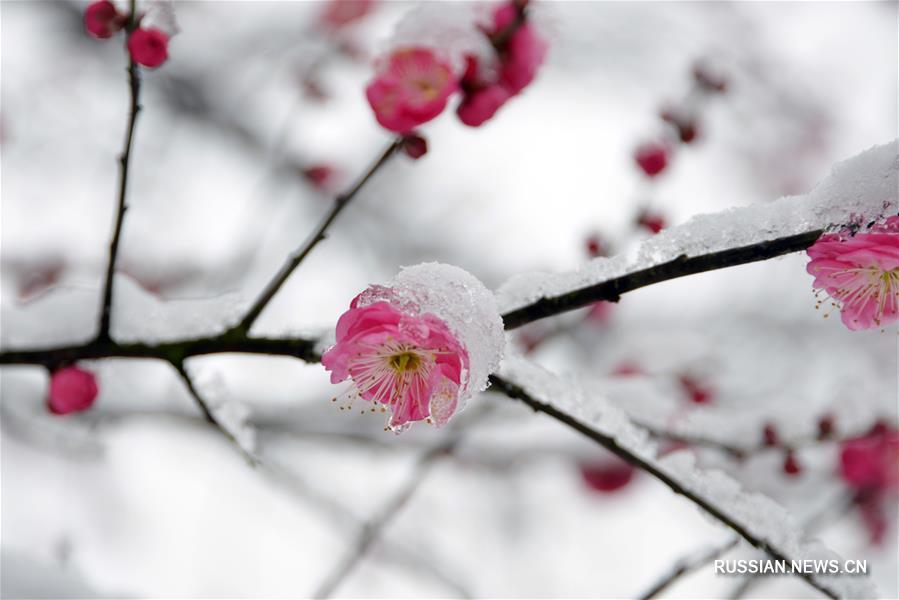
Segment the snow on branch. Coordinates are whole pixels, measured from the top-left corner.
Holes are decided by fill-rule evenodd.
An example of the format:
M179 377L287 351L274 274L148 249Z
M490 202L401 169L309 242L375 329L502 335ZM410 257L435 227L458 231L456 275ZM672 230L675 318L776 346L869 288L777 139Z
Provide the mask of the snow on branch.
M874 147L834 166L830 175L806 195L785 197L770 203L730 209L719 213L695 216L684 224L665 230L643 243L635 256L622 255L596 258L574 271L552 274L537 272L515 276L500 287L496 295L508 330L538 319L582 307L599 300L617 301L621 294L651 284L691 274L767 259L808 248L826 229L862 225L896 211L899 162L899 139L886 144Z
M776 560L786 561L788 570L794 561L840 559L836 554L817 541L807 539L798 523L783 507L764 495L744 491L738 482L722 471L701 469L696 466L693 454L688 451L680 451L658 459L656 449L647 432L635 426L624 412L590 388L588 383L558 376L521 357L506 357L499 376L493 376L493 384L508 396L523 401L536 411L545 413L592 439L617 455L652 475L674 491L690 500L711 517L732 530L749 543ZM801 572L795 574L831 598L869 598L877 595L868 579L856 576L842 577Z

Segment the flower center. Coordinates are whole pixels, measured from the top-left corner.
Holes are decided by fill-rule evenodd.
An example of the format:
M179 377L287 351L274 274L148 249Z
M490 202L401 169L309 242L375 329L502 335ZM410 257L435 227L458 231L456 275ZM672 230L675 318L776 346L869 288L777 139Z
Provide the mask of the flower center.
M411 352L401 352L390 357L388 363L390 367L399 374L410 371L417 371L421 364L421 359L418 354Z

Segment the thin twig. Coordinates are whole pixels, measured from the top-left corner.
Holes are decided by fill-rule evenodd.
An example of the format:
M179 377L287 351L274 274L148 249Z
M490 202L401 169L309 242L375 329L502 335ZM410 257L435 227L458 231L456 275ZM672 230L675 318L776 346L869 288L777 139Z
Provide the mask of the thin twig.
M806 249L820 237L822 231L817 230L804 233L696 256L682 255L670 261L555 296L544 297L534 302L504 314L503 319L506 330L514 329L537 320L587 306L601 300L617 302L622 294L642 287L688 275L760 261Z
M320 242L326 238L328 228L347 205L356 197L358 193L380 168L397 152L403 141L402 137L394 139L378 158L347 192L336 197L333 206L320 222L318 226L300 247L292 254L274 277L265 287L253 304L241 322L235 327L235 331L248 332L261 313L292 273L315 247Z
M96 340L105 341L110 340L110 331L113 294L113 282L116 262L124 217L127 209L126 196L131 153L137 117L141 110L140 98L140 74L138 65L129 57L128 75L130 94L130 103L129 116L124 146L123 150L119 158L120 172L118 199L113 235L110 243L108 261L105 275L99 328ZM134 4L132 0L132 22L134 11Z
M776 560L789 561L784 552L772 545L768 541L757 536L744 526L732 519L725 511L714 504L708 499L685 487L675 479L650 462L638 456L619 444L614 438L595 429L551 405L534 398L522 387L495 374L490 377L493 386L511 398L519 400L538 412L542 412L584 435L631 464L645 471L663 483L674 492L687 498L711 516L732 530L752 545L766 553ZM807 573L796 574L830 598L839 598L836 593Z
M318 587L313 597L317 599L329 598L354 569L389 523L394 519L420 487L428 474L436 464L438 459L452 452L459 440L458 434L451 436L428 450L420 456L411 474L403 485L362 528L360 535L351 549L334 568Z
M681 559L675 565L671 572L662 578L648 590L640 596L640 600L649 600L657 596L680 578L699 569L718 557L722 555L738 545L740 540L739 536L734 538L723 544L711 548L700 555Z
M207 421L215 427L225 436L228 441L232 443L241 454L250 466L255 467L259 464L259 460L249 451L243 446L232 432L220 422L196 388L190 376L186 371L183 362L173 363L173 366L184 383L188 391Z

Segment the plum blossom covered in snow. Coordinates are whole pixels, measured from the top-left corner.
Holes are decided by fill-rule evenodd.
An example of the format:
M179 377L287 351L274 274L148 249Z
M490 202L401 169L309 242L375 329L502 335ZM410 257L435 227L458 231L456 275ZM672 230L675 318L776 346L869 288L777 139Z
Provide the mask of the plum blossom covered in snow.
M351 379L352 385L342 398L352 403L357 397L390 411L388 427L397 432L405 430L412 422L425 420L438 426L446 424L471 395L486 388L487 376L497 368L504 346L502 322L491 293L476 279L462 269L437 263L427 263L403 269L389 285L373 285L357 296L336 324L336 344L322 356L322 363L331 373L332 384Z
M899 216L892 216L884 221L872 223L860 230L849 230L824 235L807 251L811 260L807 267L808 273L815 276L814 287L824 291L840 305L842 321L850 329L854 330L885 326L899 319Z
M534 79L547 54L548 43L529 18L527 1L513 0L495 5L488 23L482 23L478 11L464 3L438 6L439 13L450 16L449 22L439 21L439 35L433 38L426 34L437 10L430 6L413 12L398 27L393 48L379 64L376 76L366 89L366 95L379 123L388 130L406 133L440 115L453 92L460 91L462 98L456 112L463 124L479 127L494 115L509 99L522 92Z

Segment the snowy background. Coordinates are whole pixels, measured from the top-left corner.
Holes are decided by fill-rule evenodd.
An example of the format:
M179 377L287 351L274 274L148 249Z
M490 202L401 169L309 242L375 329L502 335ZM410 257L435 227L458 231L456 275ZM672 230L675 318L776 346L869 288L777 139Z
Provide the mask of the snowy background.
M189 364L204 393L246 417L245 434L253 433L269 468L254 471L200 415L175 374L164 364L121 360L92 363L102 392L93 410L67 419L45 413L46 373L39 368L2 368L2 592L5 597L303 597L312 594L356 543L360 527L411 479L422 484L335 594L350 597L632 597L646 590L682 556L728 539L728 533L647 475L604 495L583 484L579 465L610 459L576 434L495 393L474 400L457 427L441 433L423 426L399 437L383 432L382 416L348 416L328 402L333 393L322 367L284 358L225 356L196 359ZM431 151L416 163L400 157L379 173L263 314L253 332L282 335L327 329L365 285L390 279L400 265L436 260L462 266L494 289L521 271L562 271L584 262L591 233L624 252L648 235L632 226L636 207L647 203L675 225L698 213L763 202L809 190L836 162L897 136L897 3L546 2L534 11L551 42L550 58L533 84L480 129L464 128L450 111L423 128ZM335 36L323 34L316 2L176 2L181 33L171 42L169 63L145 75L112 330L116 338L151 340L220 331L234 320L327 208L330 196L301 175L310 165L333 165L337 191L360 173L390 139L376 124L362 93L374 58L414 3L382 2L366 19ZM834 414L839 433L861 432L877 417L897 419L896 329L852 333L817 310L802 254L677 280L628 294L604 321L585 320L583 310L528 329L522 335L547 336L530 357L555 372L589 380L635 418L748 445L758 442L764 423L775 423L783 438L808 437L822 414ZM93 334L117 183L116 161L126 120L127 91L121 38L103 43L87 38L81 27L82 2L2 2L2 342L4 347L84 341ZM800 448L801 476L788 477L775 450L739 462L714 449L697 450L699 463L723 468L750 489L772 496L804 520L841 498L834 443ZM633 147L658 134L658 109L688 93L694 61L713 58L729 76L729 90L703 105L699 141L678 150L669 169L649 185L632 162ZM874 546L856 513L833 516L816 533L846 558L865 559L883 598L898 596L895 509L885 541ZM668 590L675 597L717 597L732 594L741 581L705 569ZM800 580L780 576L751 588L749 597L818 597ZM677 379L687 374L713 389L713 401L699 406L686 399ZM418 458L451 435L460 444L422 470ZM433 22L464 5L428 3L419 18ZM609 375L624 362L639 364L645 375L626 379ZM727 556L755 556L741 546ZM328 98L308 94L313 84Z

